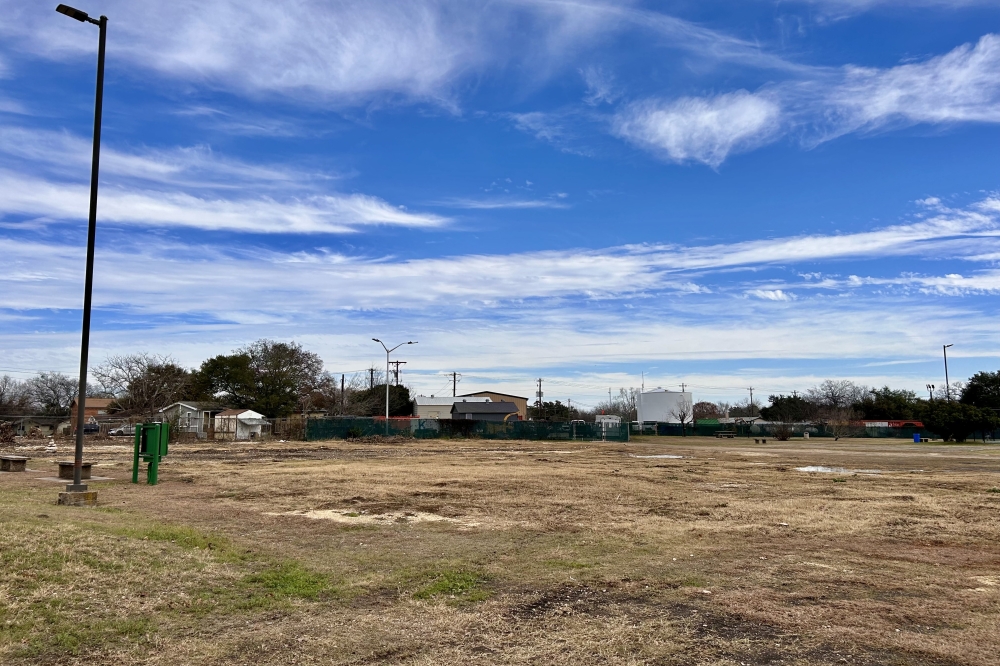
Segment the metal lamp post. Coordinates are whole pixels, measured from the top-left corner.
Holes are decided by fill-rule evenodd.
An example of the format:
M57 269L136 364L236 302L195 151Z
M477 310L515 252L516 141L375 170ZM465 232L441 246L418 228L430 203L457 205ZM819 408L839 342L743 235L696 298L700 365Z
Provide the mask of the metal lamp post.
M944 365L946 380L946 398L950 403L950 387L948 375L947 354L947 348L952 347L954 344L943 345Z
M79 386L74 466L74 482L66 487L67 492L82 492L87 490L87 485L81 483L84 434L84 425L91 313L96 227L100 143L101 133L107 17L102 14L99 19L92 19L87 13L60 3L55 10L76 20L99 26L99 40L97 72L90 198L84 303L83 310Z
M387 359L386 362L386 373L385 378L386 392L385 415L386 421L385 426L385 430L387 437L389 432L389 357L391 352L404 345L418 344L414 341L403 342L390 349L379 339L373 338L372 340L380 344L386 352Z

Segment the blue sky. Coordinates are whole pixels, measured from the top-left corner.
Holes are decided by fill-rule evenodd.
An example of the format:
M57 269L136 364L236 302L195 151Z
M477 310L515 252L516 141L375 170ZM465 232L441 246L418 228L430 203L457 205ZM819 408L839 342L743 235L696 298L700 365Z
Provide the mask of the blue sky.
M942 384L941 344L952 343L949 368L956 379L1000 365L996 299L1000 283L1000 1L801 0L724 2L366 1L128 3L94 1L79 8L110 17L92 359L123 351L165 352L187 366L262 337L297 341L322 355L329 371L350 373L385 360L373 338L421 343L406 350L404 380L422 393L443 393L451 370L463 373L463 390L491 388L532 396L534 378L545 378L547 397L592 405L618 386L692 386L696 399L725 400L803 389L830 377L923 390L925 383ZM97 31L40 3L0 2L0 188L0 371L23 377L40 370L74 371L77 362Z

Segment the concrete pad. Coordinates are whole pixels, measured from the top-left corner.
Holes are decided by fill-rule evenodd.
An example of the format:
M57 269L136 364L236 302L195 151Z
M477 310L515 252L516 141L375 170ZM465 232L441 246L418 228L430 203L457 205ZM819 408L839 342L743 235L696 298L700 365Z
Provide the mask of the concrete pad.
M58 498L57 504L71 506L97 506L97 491L91 491L68 492L60 492Z

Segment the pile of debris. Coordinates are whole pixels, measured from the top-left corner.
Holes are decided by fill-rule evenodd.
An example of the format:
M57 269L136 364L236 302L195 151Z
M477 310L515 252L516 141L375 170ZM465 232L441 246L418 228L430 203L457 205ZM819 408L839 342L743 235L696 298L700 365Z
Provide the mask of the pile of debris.
M380 444L396 444L411 443L417 440L413 437L398 435L385 436L381 435L368 435L370 436L347 437L347 440L353 443Z
M10 422L4 421L0 421L0 445L11 445L15 443L15 432L14 425Z

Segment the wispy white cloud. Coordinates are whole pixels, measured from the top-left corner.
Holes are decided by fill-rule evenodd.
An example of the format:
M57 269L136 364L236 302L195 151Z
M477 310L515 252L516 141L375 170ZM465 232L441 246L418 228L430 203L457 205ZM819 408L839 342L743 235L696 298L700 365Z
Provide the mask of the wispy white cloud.
M350 233L369 225L386 225L436 229L450 222L448 218L431 213L411 212L371 195L331 193L327 187L337 176L307 172L285 165L253 164L220 156L205 146L169 149L146 149L128 152L109 147L102 149L102 187L99 210L102 221L129 225L194 228L262 233ZM89 185L78 177L89 172L90 142L70 133L10 127L0 128L0 156L7 168L0 167L5 186L0 191L0 216L22 216L32 220L74 220L86 215Z
M363 309L384 307L417 311L430 306L493 308L527 300L581 298L595 301L658 294L691 295L733 290L733 286L711 287L708 275L734 268L898 255L927 255L961 258L982 250L985 240L1000 240L997 219L974 210L954 210L928 220L855 234L796 237L707 246L636 245L592 250L541 251L501 255L472 255L413 260L369 259L322 252L285 254L248 247L254 261L248 262L243 252L213 247L168 245L107 251L101 253L102 294L97 301L107 306L122 300L137 308L169 312L216 311L212 301L191 304L190 292L209 284L235 311L267 309L288 312L322 303L327 308ZM82 248L0 238L0 251L11 267L0 279L0 307L23 309L42 302L48 307L72 307L77 297L63 280L60 266L74 266ZM736 285L736 293L774 302L793 298L792 285ZM810 278L800 284L812 290L839 288L838 283ZM952 276L945 278L947 284L973 286L972 282ZM857 278L839 285L841 291L865 285ZM989 272L976 279L980 289L995 279ZM149 273L149 265L170 265L172 270ZM950 246L958 238L970 243ZM933 280L922 285L933 289Z
M616 88L614 75L600 67L590 66L579 70L586 85L586 92L584 98L585 103L592 106L604 103L613 103L622 96L622 92Z
M911 11L917 8L930 8L946 10L954 10L977 6L988 6L995 5L995 0L791 0L789 4L795 3L813 6L819 9L825 18L834 19L842 19L879 8L895 8L905 11Z
M613 128L615 134L635 144L663 155L668 159L676 162L697 161L717 168L731 153L749 150L769 141L779 131L781 110L779 105L767 96L739 91L710 98L684 98L672 101L648 100L632 104L615 116Z
M345 0L335 3L312 0L284 4L278 12L272 3L258 0L147 2L140 5L122 0L106 0L100 9L113 18L116 57L164 75L245 94L275 93L314 98L340 104L366 104L383 96L436 103L455 109L457 83L515 63L531 78L546 79L565 69L576 56L605 37L639 30L656 36L664 45L697 55L700 62L734 62L753 67L797 69L795 65L746 40L659 12L641 9L634 2L543 0L409 0ZM55 59L92 51L92 37L69 22L51 17L51 7L0 0L0 7L8 18L0 28L9 45Z
M780 289L754 289L745 291L745 295L763 300L776 301L791 301L797 298L794 294Z
M100 216L104 222L155 227L183 227L267 234L283 233L308 234L356 232L359 227L374 225L392 225L422 228L440 227L449 222L447 218L428 213L411 213L390 205L379 198L360 194L338 195L317 195L301 198L290 198L280 201L269 198L238 198L204 197L177 191L171 192L107 187L102 190L99 206ZM17 215L55 220L79 219L86 214L89 189L87 185L55 182L0 170L5 186L0 192L0 215Z
M975 44L962 45L948 53L920 63L906 64L887 69L848 67L843 70L843 79L835 86L826 88L821 81L810 85L808 105L815 107L807 111L811 115L826 110L824 122L811 121L819 127L819 140L825 140L853 131L878 129L888 125L934 124L969 122L1000 122L1000 35L987 34Z
M456 198L440 200L435 205L450 208L481 210L506 209L565 209L571 206L561 197L554 199L535 199L501 198L476 199L470 198Z
M1000 123L1000 35L986 34L975 44L962 45L948 53L925 61L883 69L848 66L836 71L815 72L808 78L770 85L753 94L744 90L709 97L669 100L649 99L631 103L618 111L611 122L614 134L674 162L695 161L717 167L731 154L759 147L793 132L809 147L854 132L870 132L885 128L923 124L939 125L971 122Z

